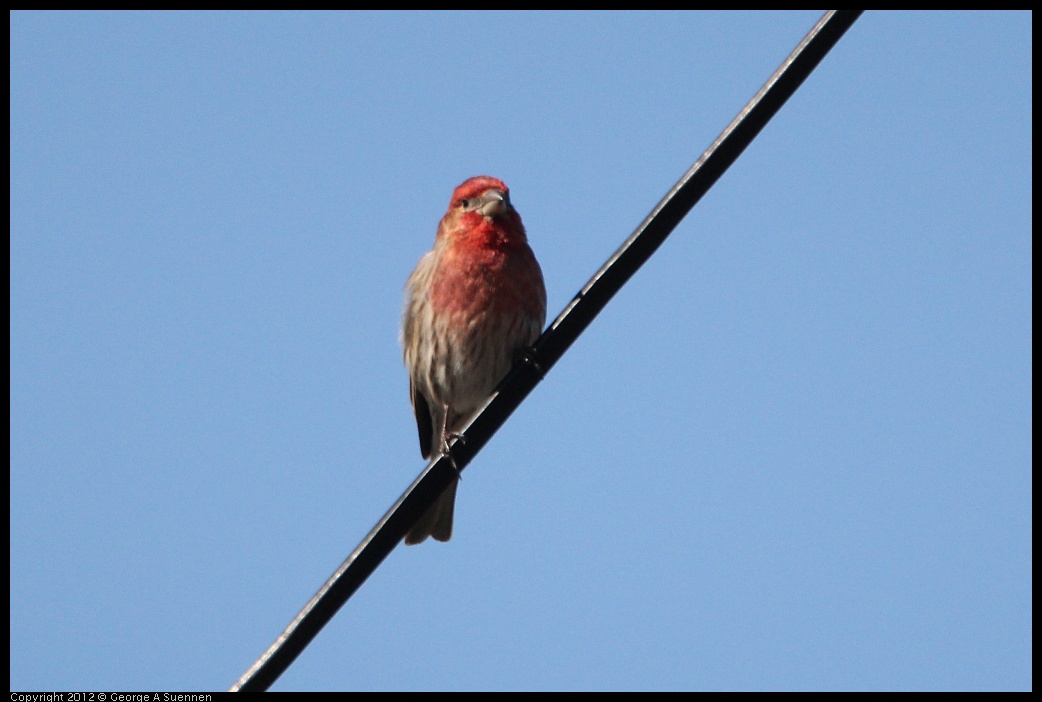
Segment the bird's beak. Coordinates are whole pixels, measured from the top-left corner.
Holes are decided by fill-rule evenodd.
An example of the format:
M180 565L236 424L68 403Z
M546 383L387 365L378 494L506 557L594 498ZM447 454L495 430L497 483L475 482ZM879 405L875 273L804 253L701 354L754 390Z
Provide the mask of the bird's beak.
M484 217L491 218L500 215L510 209L510 204L508 195L500 190L493 188L485 192L480 198L481 204L477 209Z

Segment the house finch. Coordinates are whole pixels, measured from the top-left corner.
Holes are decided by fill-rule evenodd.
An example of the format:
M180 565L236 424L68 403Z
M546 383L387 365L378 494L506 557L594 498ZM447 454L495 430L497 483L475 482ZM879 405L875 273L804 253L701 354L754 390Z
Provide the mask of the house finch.
M489 396L523 350L536 341L545 323L546 295L541 270L528 244L521 218L511 204L507 186L495 177L480 176L469 179L454 190L448 210L440 222L432 251L424 255L407 281L402 334L404 361L410 376L410 395L418 428L421 454L428 459L434 450L449 455L449 441ZM453 482L405 537L405 544L418 544L430 536L439 541L450 540L457 483Z

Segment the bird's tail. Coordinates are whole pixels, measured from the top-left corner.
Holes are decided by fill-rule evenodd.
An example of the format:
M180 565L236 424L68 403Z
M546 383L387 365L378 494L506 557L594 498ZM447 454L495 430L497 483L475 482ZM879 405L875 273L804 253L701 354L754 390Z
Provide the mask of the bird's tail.
M404 541L408 545L419 544L431 536L436 540L446 542L450 540L452 532L454 509L458 480L454 480L424 514L417 523L407 534Z

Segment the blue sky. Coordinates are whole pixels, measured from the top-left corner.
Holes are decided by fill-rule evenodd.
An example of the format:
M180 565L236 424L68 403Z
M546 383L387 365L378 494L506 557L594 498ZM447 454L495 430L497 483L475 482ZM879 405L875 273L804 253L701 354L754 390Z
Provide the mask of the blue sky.
M397 337L405 279L432 239L454 186L483 172L506 180L544 271L552 319L755 92L821 15L814 13L289 14L13 13L11 19L11 680L12 690L225 690L256 659L422 469ZM551 372L465 473L451 543L399 547L272 689L276 690L1030 689L1032 685L1031 13L866 13L769 126Z

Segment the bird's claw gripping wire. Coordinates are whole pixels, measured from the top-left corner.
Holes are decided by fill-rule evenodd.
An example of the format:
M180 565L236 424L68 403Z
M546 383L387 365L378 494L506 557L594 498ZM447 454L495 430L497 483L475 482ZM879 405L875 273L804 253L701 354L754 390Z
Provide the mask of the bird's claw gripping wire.
M518 360L525 365L533 369L539 377L540 381L544 379L545 375L545 371L536 351L534 346L529 346L522 349L518 356Z
M466 437L462 434L454 432L443 433L441 451L442 455L449 458L451 466L456 472L458 480L462 480L462 475L457 465L450 445L450 441L457 440L462 443L466 443Z

